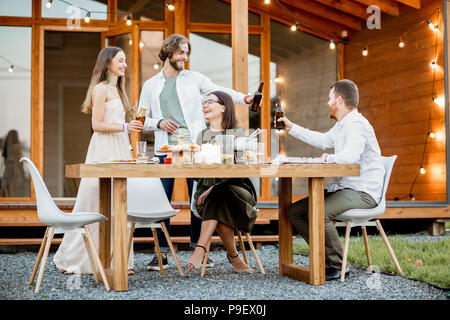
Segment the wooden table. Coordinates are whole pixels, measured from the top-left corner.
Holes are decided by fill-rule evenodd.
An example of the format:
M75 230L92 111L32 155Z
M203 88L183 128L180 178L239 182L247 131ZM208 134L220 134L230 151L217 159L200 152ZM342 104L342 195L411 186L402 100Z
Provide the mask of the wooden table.
M127 178L146 177L174 178L229 177L279 177L279 273L283 275L315 285L325 285L324 196L324 177L360 176L360 165L318 164L287 164L277 165L267 164L245 165L165 165L127 164L76 164L66 165L65 172L66 177L73 178L99 178L99 211L109 219L100 224L99 253L102 262L110 278L112 288L117 291L128 291L127 260ZM287 217L287 210L292 202L292 178L308 178L309 188L309 207L310 261L309 268L293 264L292 239L292 229L291 224ZM113 269L109 270L111 236L113 237L113 251L114 258ZM113 185L113 199L114 217L111 221L111 180ZM111 235L111 222L114 228Z

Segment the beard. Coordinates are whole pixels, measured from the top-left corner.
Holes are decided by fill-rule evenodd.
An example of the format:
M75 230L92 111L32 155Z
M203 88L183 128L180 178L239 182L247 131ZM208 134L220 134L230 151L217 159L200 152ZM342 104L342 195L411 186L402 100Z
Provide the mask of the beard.
M335 115L335 114L337 110L337 109L334 105L330 107L329 108L329 118L333 120L337 120L336 116Z
M181 61L185 62L183 61L185 60L175 60L171 58L169 58L169 62L174 69L178 71L180 71L184 69L184 64L180 67L178 66L178 62Z

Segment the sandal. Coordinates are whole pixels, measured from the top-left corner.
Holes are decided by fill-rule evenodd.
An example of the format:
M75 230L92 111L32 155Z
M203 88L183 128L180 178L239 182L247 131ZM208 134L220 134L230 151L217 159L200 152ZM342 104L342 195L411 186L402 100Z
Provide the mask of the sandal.
M246 269L240 270L236 270L231 261L231 259L234 259L239 258L240 261L239 254L233 257L228 255L228 252L227 254L227 258L230 263L233 266L234 272L239 274L244 273L248 273L250 274L254 273L254 270L248 266L247 267ZM244 264L245 266L245 263Z
M203 248L205 252L203 257L201 261L202 262L197 263L193 261L191 261L191 257L188 261L186 265L187 269L188 267L188 272L190 272L195 269L200 269L202 267L204 258L205 258L206 253L207 249L203 246L197 244L196 248L197 247Z
M128 276L134 275L135 273L133 269L128 269Z

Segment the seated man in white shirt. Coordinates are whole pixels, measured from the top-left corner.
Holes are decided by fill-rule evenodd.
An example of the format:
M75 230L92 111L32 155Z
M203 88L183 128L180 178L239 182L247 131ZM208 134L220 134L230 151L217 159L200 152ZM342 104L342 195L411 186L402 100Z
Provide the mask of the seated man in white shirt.
M325 149L334 148L334 154L322 154L322 160L327 163L360 164L360 177L345 177L335 178L329 188L325 192L325 229L326 281L340 278L340 271L342 263L342 249L338 233L332 221L347 210L357 208L366 209L376 207L381 199L385 170L382 162L380 149L373 128L365 117L358 112L359 93L356 84L349 80L340 80L331 85L328 105L330 118L338 122L327 132L323 133L312 131L294 124L285 117L279 118L278 121L283 121L287 132L294 137L318 148ZM308 197L292 204L288 211L288 216L294 227L309 244L308 209Z

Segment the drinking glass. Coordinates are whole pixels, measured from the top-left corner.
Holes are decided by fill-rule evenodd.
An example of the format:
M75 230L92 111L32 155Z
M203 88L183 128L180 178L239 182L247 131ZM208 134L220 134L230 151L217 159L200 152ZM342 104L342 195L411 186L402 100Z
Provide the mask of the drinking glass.
M148 158L147 154L146 153L147 141L137 141L136 146L136 163L143 163L147 162Z
M263 142L259 142L257 145L257 163L259 164L263 164L265 159L265 143Z
M234 162L234 144L235 136L233 135L217 135L215 139L220 146L222 155L221 157L222 161L222 164L233 164Z
M246 164L256 164L257 162L257 151L258 145L257 138L247 138L245 148L245 152Z
M236 163L239 164L245 164L246 162L245 152L246 144L247 137L238 137L235 139L236 159Z

